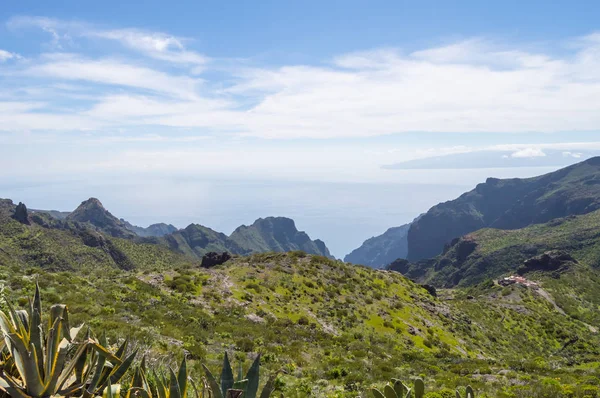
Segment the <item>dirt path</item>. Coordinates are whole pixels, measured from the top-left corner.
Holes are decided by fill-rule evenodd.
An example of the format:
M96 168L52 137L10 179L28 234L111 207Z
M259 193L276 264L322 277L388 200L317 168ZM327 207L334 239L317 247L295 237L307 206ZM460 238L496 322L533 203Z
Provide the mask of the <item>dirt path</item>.
M555 309L556 310L560 313L564 315L566 315L565 311L557 305L552 296L546 291L543 288L539 287L535 290L550 303L552 304Z
M564 315L567 315L564 310L557 305L550 293L549 293L539 286L536 290L540 295L550 303L551 303L556 310L560 313ZM595 327L584 322L581 322L585 324L592 333L598 333L598 328Z

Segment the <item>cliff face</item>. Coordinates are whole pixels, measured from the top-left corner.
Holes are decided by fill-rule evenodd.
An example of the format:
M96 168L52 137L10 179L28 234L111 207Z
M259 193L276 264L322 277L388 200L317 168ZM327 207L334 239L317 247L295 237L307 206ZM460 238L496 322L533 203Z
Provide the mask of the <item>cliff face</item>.
M486 227L505 229L517 229L533 224L544 223L556 218L587 213L600 209L600 157L595 157L578 164L542 176L526 179L490 179L456 199L433 207L417 221L412 224L408 232L408 260L415 261L433 257L441 253L445 245L453 239Z
M398 259L406 259L408 252L408 245L407 234L411 224L407 224L399 227L394 227L389 229L383 234L366 240L361 246L345 256L344 261L356 264L360 264L375 268L381 268L393 262Z

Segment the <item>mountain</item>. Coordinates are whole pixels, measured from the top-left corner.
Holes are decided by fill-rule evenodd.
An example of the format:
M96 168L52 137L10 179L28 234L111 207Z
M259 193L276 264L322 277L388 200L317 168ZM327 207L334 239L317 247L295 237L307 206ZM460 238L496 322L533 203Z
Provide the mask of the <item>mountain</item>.
M202 256L209 252L229 252L233 254L245 254L247 251L242 248L233 241L226 235L201 225L195 224L191 224L187 227L165 236L163 238L168 244L170 248L177 251L193 257L202 258Z
M588 214L555 219L547 223L532 225L523 229L505 230L487 228L466 235L451 242L440 256L430 260L423 260L413 264L405 264L403 269L396 269L406 275L424 282L447 287L472 285L490 278L496 278L501 275L527 270L523 267L526 261L550 251L561 251L567 253L580 263L595 269L600 269L600 209ZM394 267L401 266L399 261Z
M52 217L59 220L65 220L70 213L71 212L66 212L54 210L48 210L30 209L31 214L32 213L43 213L47 214Z
M484 183L480 184L473 190L464 194L457 199L434 206L417 221L412 224L408 233L408 260L415 261L433 257L441 253L445 244L456 238L483 228L515 229L538 223L544 223L556 218L588 213L600 208L600 157L596 157L543 176L525 179L500 179L490 178Z
M174 361L186 356L192 379L201 380L200 362L216 370L223 361L223 350L228 349L247 368L257 352L261 352L263 375L285 369L278 387L285 397L316 396L320 397L365 396L370 385L381 386L392 377L425 374L429 390L447 388L439 393L428 391L431 396L455 396L453 389L457 384L470 385L487 396L568 396L547 393L549 387L568 392L595 387L600 336L591 329L599 326L600 319L576 317L589 311L598 282L590 272L574 291L575 278L565 293L559 295L561 286L542 276L543 291L516 285L505 287L484 285L437 291L437 296L396 272L382 271L298 252L257 254L235 257L216 268L202 269L196 260L173 251L165 245L104 235L79 223L53 229L37 224L34 216L30 225L12 219L16 206L10 201L0 201L0 273L4 295L18 310L26 306L38 280L44 305L68 304L71 323L90 325L97 336L105 332L111 344L126 336L134 348L141 346L150 359L169 352ZM186 235L225 240L219 234L194 225ZM482 239L481 248L489 252L504 241ZM565 221L564 239L577 228ZM583 247L574 268L585 267ZM566 282L571 274L567 271L557 281ZM579 221L585 231L589 223L583 218ZM106 241L117 251L112 255ZM591 262L596 253L590 245Z
M44 219L37 223L60 228L68 228L68 223L78 223L113 237L126 238L146 238L146 243L165 244L172 250L197 258L202 258L207 252L228 252L232 254L244 255L252 253L273 252L283 252L299 250L332 258L330 253L324 242L318 239L313 241L305 232L298 231L293 220L283 217L270 217L258 219L250 226L240 226L229 236L198 224L191 224L184 229L179 230L172 225L163 223L153 224L146 228L135 226L123 219L119 219L106 210L100 201L94 197L83 202L71 213L54 211L36 210L31 212ZM0 203L0 210L4 207L12 209L13 204L10 200Z
M305 232L298 231L293 220L283 217L269 217L257 219L251 226L240 226L229 236L198 224L192 224L183 229L167 235L163 237L171 249L195 257L200 258L208 252L228 252L232 254L245 255L254 253L275 252L286 252L300 250L310 254L321 255L332 258L325 244L318 239L313 241Z
M138 236L143 237L161 237L175 232L179 229L170 224L162 223L156 223L149 226L145 228L133 225L125 220L121 218L120 221L124 224L127 229L133 232Z
M84 201L72 212L65 218L66 221L71 222L86 223L94 228L114 237L131 238L136 237L135 233L129 230L124 222L112 215L109 211L105 209L101 202L95 198L91 198L85 201Z
M309 236L303 231L298 231L293 220L285 217L268 217L259 219L249 226L240 226L229 237L231 241L235 242L245 253L276 252L286 252L300 250L310 254L322 255L327 257L332 258L331 254L325 245L321 240L311 240Z
M356 264L360 264L375 268L380 268L389 264L399 258L403 259L407 257L408 251L408 245L407 234L411 224L406 224L399 227L390 228L383 234L366 240L360 247L354 250L349 254L345 256L344 261Z

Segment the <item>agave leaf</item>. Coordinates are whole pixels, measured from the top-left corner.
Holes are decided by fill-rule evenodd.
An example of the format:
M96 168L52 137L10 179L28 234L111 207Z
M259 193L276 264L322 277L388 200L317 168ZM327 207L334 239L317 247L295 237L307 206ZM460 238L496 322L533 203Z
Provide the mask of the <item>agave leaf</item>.
M30 331L29 315L26 310L16 310L15 313L16 316L19 321L19 325L22 327L23 331L22 336L27 337L25 338L29 339L29 329Z
M124 358L125 352L129 342L129 339L125 339L122 344L121 344L117 350L114 355L118 358L122 360Z
M208 368L203 364L202 366L205 372L208 383L213 396L212 398L223 398L223 394L221 393L219 385L216 381L214 377Z
M16 336L13 338L19 339L18 334L8 333L5 332L5 341L13 360L16 369L19 374L21 380L26 380L26 375L25 364L23 359L16 347L11 336ZM0 315L4 315L1 311Z
M187 365L185 355L184 356L184 357L180 366L180 367L177 378L180 392L181 396L185 398L187 396L188 380Z
M36 282L36 289L35 293L34 298L31 304L31 323L29 332L30 334L30 341L33 345L36 352L38 358L43 358L43 336L41 316L42 311L41 306L41 298L39 286ZM39 373L42 374L44 369L43 365L43 361L38 362Z
M94 375L90 383L87 388L84 392L83 397L87 398L91 397L94 393L102 375L103 369L106 362L106 356L102 355L103 354L98 353L98 358L96 362L96 366ZM93 343L88 343L91 345Z
M406 392L405 398L411 398L411 392L412 392L411 388L407 388L407 394Z
M23 340L26 345L28 345L29 334L16 310L12 306L8 301L7 306L9 310L10 318L14 327L16 331L15 333L19 335Z
M0 367L0 391L3 391L8 394L9 397L18 398L30 398L23 390L10 376L6 375Z
M143 398L151 398L151 397L148 392L148 391L143 388L135 387L129 389L127 393L126 398L138 397Z
M169 398L183 398L176 375L175 374L172 369L169 368L170 377L169 390Z
M74 341L81 330L84 326L84 324L79 325L81 326L71 328L69 331L69 341L72 342Z
M52 367L55 363L58 353L59 345L61 344L62 326L61 318L56 318L48 332L47 340L46 344L45 367L45 375L52 375Z
M234 378L233 373L227 352L225 352L222 371L220 379L221 385L221 391L224 396L228 390L233 386L234 382Z
M194 390L195 396L195 398L200 398L199 395L197 386L193 379L191 377L189 380ZM201 398L205 398L204 390L203 388L202 396Z
M385 385L384 390L383 392L386 398L398 398L398 397L394 389L388 384L389 385Z
M166 389L165 384L162 378L158 377L158 375L153 370L154 377L156 381L157 394L159 398L167 398L167 393Z
M51 373L47 374L46 377L47 378L44 392L43 396L49 396L55 394L61 373L65 364L68 347L69 344L67 340L63 338L58 350L58 353L51 368Z
M259 378L260 360L261 354L258 354L247 373L246 378L248 382L247 386L244 392L244 398L256 398L258 390L259 384Z
M81 344L75 357L72 359L70 364L74 367L75 373L75 378L76 382L82 382L84 379L84 372L85 366L89 358L91 363L94 359L94 355L90 355L91 351L87 342ZM65 376L69 377L67 376L71 373L69 372Z
M375 388L371 389L371 391L374 398L385 398L385 396L380 391Z
M457 389L455 393L456 393L456 398L462 398L459 391Z
M22 379L27 389L28 395L40 396L44 390L44 386L39 372L36 360L35 353L30 354L25 345L18 335L10 334L9 337L14 347L13 356L15 360L15 364L20 363L23 369L23 375L26 376Z
M269 398L275 389L275 383L277 379L278 373L272 373L267 382L263 388L260 398Z
M54 304L50 309L50 324L54 324L53 323L55 319L61 319L61 328L62 336L68 340L70 340L70 330L71 330L69 322L68 311L68 307L64 304Z
M115 369L113 371L110 375L110 383L118 383L128 370L131 366L137 354L137 350L128 357Z
M105 348L106 344L100 344L93 341L90 342L90 347L97 352L102 357L103 357L109 361L113 364L119 365L122 361L122 360L111 353Z
M108 383L108 384L102 395L103 398L118 398L120 397L120 393L121 387L119 384L115 385L110 384L110 380L109 378Z

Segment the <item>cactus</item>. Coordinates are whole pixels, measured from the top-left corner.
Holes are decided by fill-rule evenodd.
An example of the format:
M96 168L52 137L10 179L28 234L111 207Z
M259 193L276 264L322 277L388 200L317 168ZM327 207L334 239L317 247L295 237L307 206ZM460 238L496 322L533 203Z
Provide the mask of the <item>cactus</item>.
M207 367L203 365L209 390L214 398L236 398L240 397L247 398L257 398L259 384L260 354L256 358L243 379L241 365L238 374L238 380L235 382L230 361L227 353L225 353L223 367L220 378L220 385ZM277 372L269 378L260 395L260 398L269 398L274 390Z
M106 338L102 336L99 342L91 337L89 330L81 341L77 341L77 337L83 325L72 329L69 324L67 305L55 305L51 307L48 326L44 329L42 325L42 308L39 286L36 286L35 294L28 311L15 309L7 302L8 311L0 311L0 329L3 335L3 340L0 344L3 360L0 372L0 390L13 397L24 398L46 397L56 395L89 397L106 394L115 395L120 391L119 381L131 366L135 353L125 358L126 342L121 345L114 355L106 349ZM67 353L75 351L73 355L67 358Z
M475 398L475 395L473 390L471 386L467 386L465 393L465 398ZM456 391L456 398L462 398L461 395L459 391Z
M412 392L414 389L414 394L415 398L424 398L424 390L425 388L423 380L419 378L415 380L414 384L414 388L412 390L397 379L392 379L392 384L387 384L384 388L383 392L375 388L371 388L371 392L374 398L411 398Z

